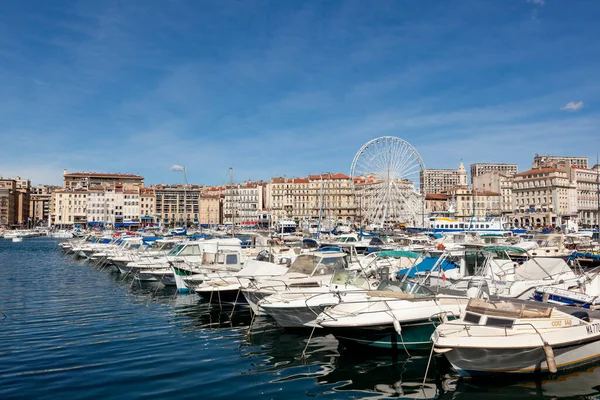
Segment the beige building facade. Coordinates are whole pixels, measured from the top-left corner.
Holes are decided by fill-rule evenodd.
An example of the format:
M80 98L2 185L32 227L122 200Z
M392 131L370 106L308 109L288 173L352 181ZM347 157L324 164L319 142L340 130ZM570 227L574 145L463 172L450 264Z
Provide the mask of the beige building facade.
M51 210L51 224L62 228L85 227L87 224L87 201L88 191L84 189L66 189L62 188L54 191L52 195Z
M175 227L192 226L198 223L199 210L198 203L202 187L198 185L167 184L169 185L160 184L153 186L155 197L155 221L165 227Z
M118 174L87 172L81 172L67 173L67 170L63 170L63 188L68 189L92 189L100 187L109 187L122 186L124 190L136 190L144 186L144 177L134 174Z
M452 188L447 192L448 198L454 209L455 217L460 220L466 220L472 217L482 218L486 217L501 216L500 205L501 198L500 193L487 190L474 190L466 186Z
M512 218L515 224L522 227L526 226L535 227L554 227L559 226L567 219L577 217L577 188L575 183L570 180L569 173L562 169L556 168L536 168L515 175L513 183L513 206L514 210Z
M332 220L354 220L356 216L356 209L351 180L347 175L339 173L329 173L297 178L273 178L266 186L266 210L275 220L282 219L289 219L297 221L317 219L320 215L324 218Z
M566 156L542 155L536 154L533 161L532 165L532 169L556 167L559 163L569 163L573 166L585 169L589 168L588 164L589 162L588 157Z
M476 163L470 165L471 180L471 184L474 185L475 183L475 178L488 173L493 172L506 176L513 176L518 173L518 164L494 163Z
M506 175L496 171L488 171L473 178L472 189L475 191L486 191L500 194L500 210L502 215L507 216L513 213L512 200L512 188L513 176Z
M428 194L438 194L460 186L467 186L467 172L462 162L461 161L457 170L449 169L425 169L421 171L420 183L423 193Z

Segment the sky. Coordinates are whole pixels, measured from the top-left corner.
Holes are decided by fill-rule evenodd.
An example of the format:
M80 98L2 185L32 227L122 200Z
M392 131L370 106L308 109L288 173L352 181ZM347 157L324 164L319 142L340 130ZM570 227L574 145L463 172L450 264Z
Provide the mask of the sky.
M328 172L349 173L355 153L367 142L381 136L399 137L416 148L426 168L457 168L459 163L492 162L518 163L521 171L529 169L535 154L588 156L593 165L600 150L600 44L600 2L594 0L414 1L403 0L351 1L156 0L50 1L3 2L0 23L0 175L28 177L35 184L62 184L63 168L71 172L86 171L141 174L148 184L183 182L183 172L170 169L174 165L185 166L189 183L217 185L229 182L229 167L233 168L233 181L267 180L275 176L297 177Z

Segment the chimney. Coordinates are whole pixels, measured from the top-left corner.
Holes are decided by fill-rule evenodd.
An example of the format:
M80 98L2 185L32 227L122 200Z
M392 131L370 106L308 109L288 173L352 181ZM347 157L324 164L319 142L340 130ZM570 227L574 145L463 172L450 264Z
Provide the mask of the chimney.
M67 174L67 169L63 169L63 176Z

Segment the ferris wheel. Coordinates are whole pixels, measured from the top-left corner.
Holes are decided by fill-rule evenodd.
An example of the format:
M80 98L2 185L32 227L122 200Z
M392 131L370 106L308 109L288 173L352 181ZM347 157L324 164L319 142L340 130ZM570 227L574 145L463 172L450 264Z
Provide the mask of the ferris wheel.
M351 180L358 209L358 215L362 223L382 227L400 223L404 223L412 226L421 225L424 211L424 195L420 186L420 180L421 172L425 167L422 159L414 147L404 140L396 137L384 136L372 140L362 146L355 156L351 166Z

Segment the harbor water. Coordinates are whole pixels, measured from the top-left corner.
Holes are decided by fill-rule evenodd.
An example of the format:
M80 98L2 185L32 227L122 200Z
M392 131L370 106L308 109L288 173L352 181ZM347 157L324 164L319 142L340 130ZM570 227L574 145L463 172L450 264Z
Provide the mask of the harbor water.
M156 284L142 286L131 279L106 269L100 270L85 262L63 255L55 238L29 238L20 243L0 239L0 399L82 399L99 398L122 399L242 398L281 399L310 398L352 399L363 398L499 398L600 398L600 367L593 367L550 379L526 382L471 382L458 379L442 358L434 357L425 380L429 354L374 354L370 351L342 349L332 336L317 331L309 341L309 332L285 332L268 318L253 318L249 309L243 306L208 304L195 295L177 295L174 290Z

